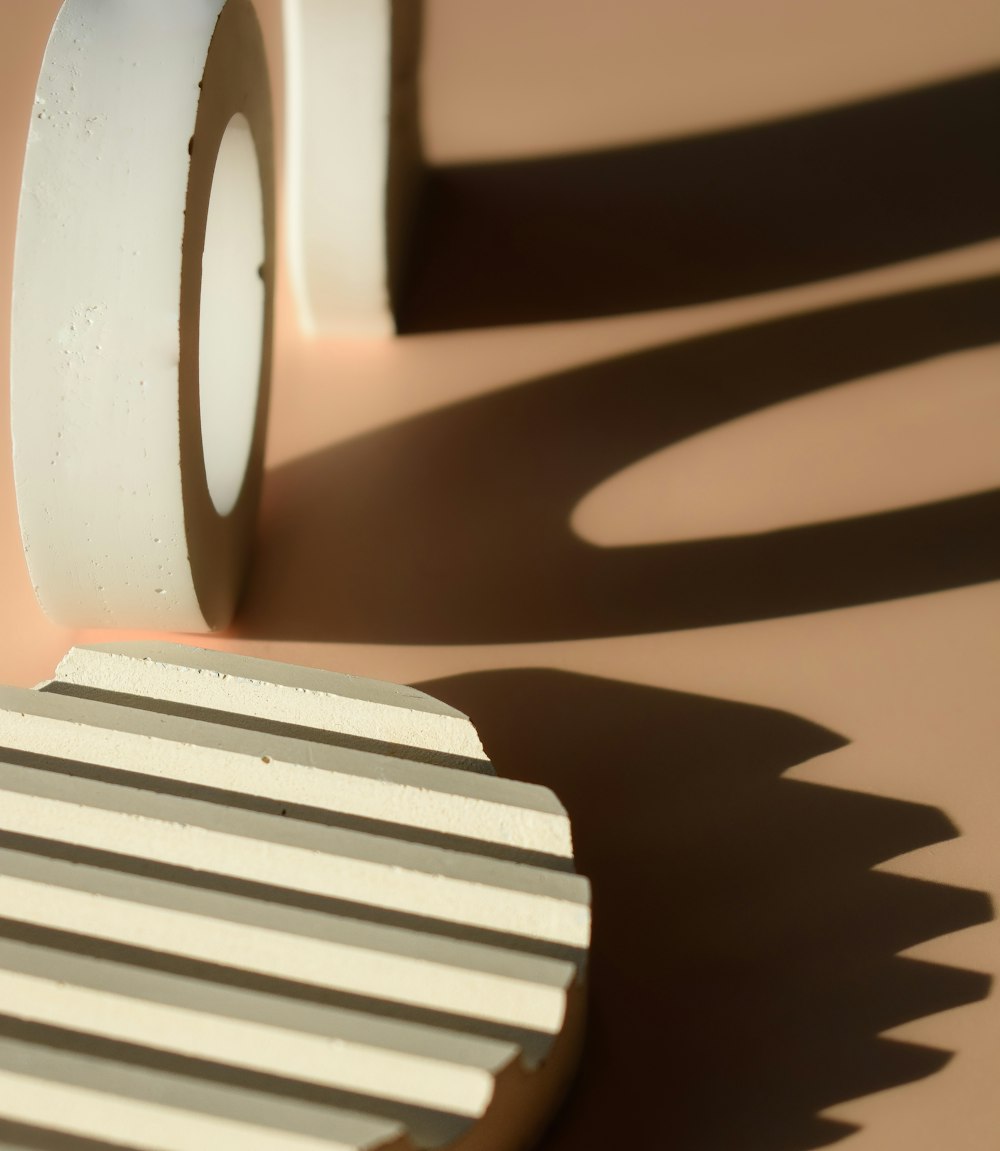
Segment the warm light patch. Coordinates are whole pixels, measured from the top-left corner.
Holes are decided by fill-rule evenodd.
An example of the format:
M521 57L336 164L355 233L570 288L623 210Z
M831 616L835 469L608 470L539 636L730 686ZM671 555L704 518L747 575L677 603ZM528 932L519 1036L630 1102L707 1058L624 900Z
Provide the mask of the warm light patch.
M578 535L599 546L610 547L749 534L869 514L951 498L1000 485L1000 454L997 450L997 429L1000 425L1000 346L943 357L819 391L712 428L642 459L592 490L576 507L571 523Z

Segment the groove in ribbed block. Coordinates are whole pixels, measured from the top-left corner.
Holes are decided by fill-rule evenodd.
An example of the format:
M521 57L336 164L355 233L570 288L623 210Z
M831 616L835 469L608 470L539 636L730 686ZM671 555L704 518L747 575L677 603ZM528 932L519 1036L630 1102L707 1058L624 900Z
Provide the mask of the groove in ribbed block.
M22 853L0 850L0 918L102 939L274 977L552 1034L563 1025L566 993L575 979L575 968L569 963L305 911Z
M98 849L110 844L117 852L155 861L392 909L575 946L586 946L589 939L589 885L582 877L292 820L233 809L24 767L0 763L0 829Z
M573 855L567 813L549 790L537 786L277 736L92 701L15 688L0 688L0 746L147 775L153 780L166 779L341 812L562 857Z
M37 1124L85 1137L155 1151L205 1151L209 1146L220 1151L356 1151L402 1145L402 1125L391 1121L217 1085L8 1038L0 1037L0 1116L23 1123Z
M20 1019L237 1066L353 1092L376 1094L421 1107L474 1117L481 1116L493 1095L493 1078L520 1055L517 1046L316 1005L306 1005L275 996L209 985L192 979L0 939L0 1003L8 1004L7 1013Z
M241 712L321 730L333 729L478 760L487 758L473 726L462 713L414 688L325 671L173 644L143 643L120 643L72 648L57 669L56 678L63 682L237 712Z

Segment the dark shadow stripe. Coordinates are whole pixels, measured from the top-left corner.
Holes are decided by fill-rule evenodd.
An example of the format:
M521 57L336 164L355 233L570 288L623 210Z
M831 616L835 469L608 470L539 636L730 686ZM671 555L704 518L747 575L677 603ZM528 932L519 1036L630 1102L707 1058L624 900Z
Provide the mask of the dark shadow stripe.
M569 873L576 873L571 859L479 840L469 837L417 828L410 825L354 815L176 780L49 755L0 746L0 762L118 786L132 787L146 792L211 803L226 807L320 824L326 826L539 868Z
M462 1116L250 1070L75 1031L22 1020L0 1014L0 1036L22 1042L53 1048L106 1062L116 1062L212 1084L279 1096L315 1105L333 1107L402 1123L410 1130L420 1145L432 1147L451 1142L471 1126L472 1121Z
M253 899L275 906L293 907L353 920L401 928L426 935L484 944L501 949L565 960L582 967L586 960L586 951L562 944L340 900L114 853L16 833L3 831L0 835L0 847L41 856L171 883Z
M47 693L68 696L211 723L218 725L263 733L420 763L489 775L495 774L489 760L458 756L444 752L272 720L265 718L149 697L116 692L60 681L53 681L38 689Z
M986 240L1000 234L1000 157L994 144L1000 131L1000 69L780 119L630 146L526 159L453 165L430 170L399 318L402 332L416 332L563 320L689 305L769 291L857 272Z
M1000 490L749 535L604 548L585 543L572 529L573 510L591 489L637 461L732 420L835 385L1000 340L1000 276L989 276L763 320L562 371L402 420L282 465L269 474L269 509L239 622L239 636L317 642L453 645L533 643L715 627L895 599L981 583L1000 577ZM525 778L524 755L507 760L472 710L494 760ZM942 364L938 386L942 398L949 391L949 369ZM587 782L606 779L606 762Z
M130 1151L121 1145L98 1141L14 1122L4 1119L0 1115L0 1151L5 1151L9 1148L19 1151ZM4 1107L0 1101L0 1110Z
M554 1036L526 1028L320 987L82 935L0 918L0 937L32 945L222 985L228 987L363 1013L382 1018L454 1032L484 1037L516 1044L531 1061L544 1060L554 1040Z

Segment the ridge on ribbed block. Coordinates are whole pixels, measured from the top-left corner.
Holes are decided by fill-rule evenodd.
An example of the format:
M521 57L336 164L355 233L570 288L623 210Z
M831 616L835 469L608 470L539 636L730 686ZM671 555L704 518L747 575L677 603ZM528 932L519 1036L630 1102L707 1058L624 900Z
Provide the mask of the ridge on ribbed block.
M590 927L590 884L575 873L568 814L549 789L496 776L470 720L452 707L410 687L170 644L127 643L75 648L37 689L0 688L0 1137L56 1149L69 1137L146 1151L260 1151L448 1148L463 1151L517 1151L536 1138L566 1087L580 1051Z
M318 741L321 733L336 733L417 751L421 750L466 763L447 762L447 766L468 766L492 772L474 726L466 716L438 700L411 687L327 671L167 643L134 642L73 647L57 668L55 683L66 693L111 692L166 705L177 704L251 718L256 723L270 721L307 728Z

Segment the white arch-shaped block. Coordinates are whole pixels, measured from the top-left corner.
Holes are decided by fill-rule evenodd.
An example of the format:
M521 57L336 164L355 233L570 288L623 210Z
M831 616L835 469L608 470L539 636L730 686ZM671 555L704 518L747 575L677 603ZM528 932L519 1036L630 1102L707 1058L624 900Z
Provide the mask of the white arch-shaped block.
M285 55L288 248L292 279L302 326L307 332L367 336L394 333L393 295L420 171L416 88L420 9L418 0L395 5L391 0L287 0L283 3Z

